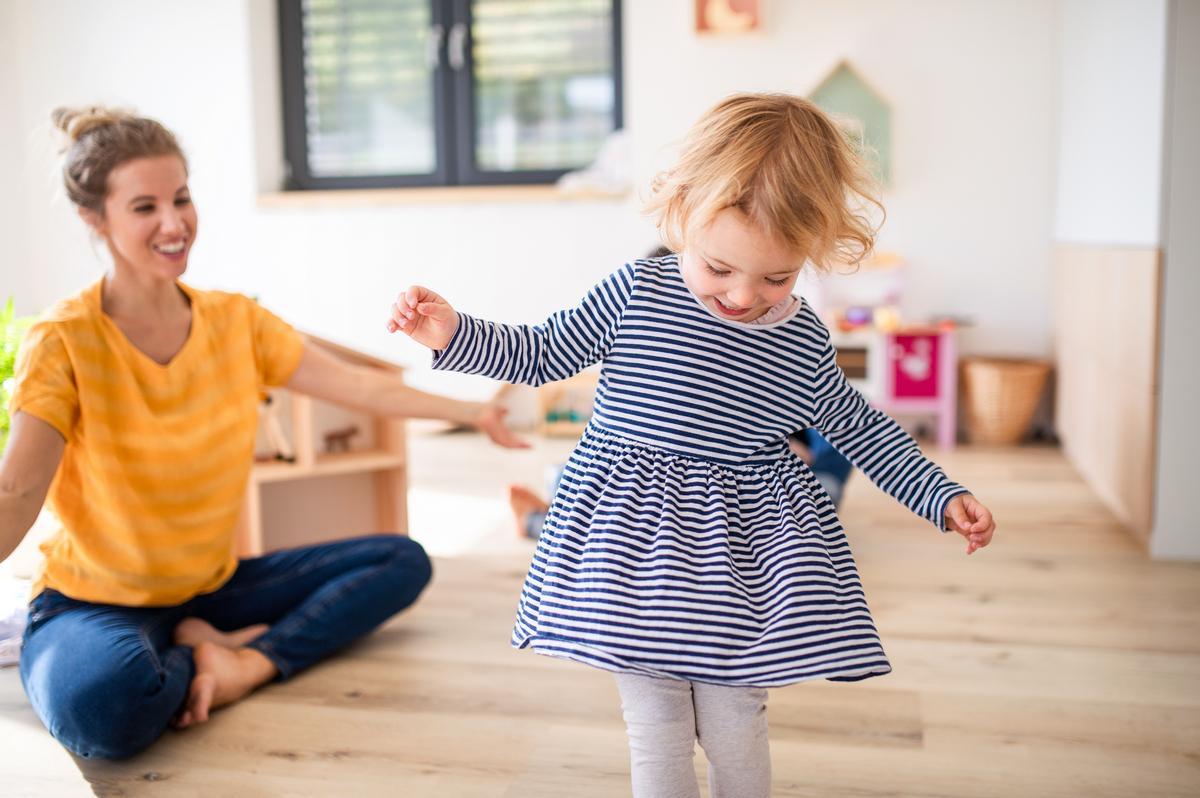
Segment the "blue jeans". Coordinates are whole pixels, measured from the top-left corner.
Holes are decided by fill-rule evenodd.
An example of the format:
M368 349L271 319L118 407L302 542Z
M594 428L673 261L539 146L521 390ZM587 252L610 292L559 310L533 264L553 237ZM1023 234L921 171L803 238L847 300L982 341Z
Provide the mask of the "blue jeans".
M272 660L282 681L351 643L414 602L431 578L431 562L419 544L403 536L375 535L355 539L283 551L241 561L230 581L212 593L199 595L181 605L162 607L128 607L80 602L48 589L32 600L20 661L20 676L33 708L53 736L78 756L117 759L131 756L155 742L183 706L195 671L191 647L172 644L173 629L183 617L196 616L225 631L261 623L270 624L270 630L247 645Z
M817 430L810 428L799 432L795 435L809 448L812 459L810 468L814 475L827 491L836 508L840 506L845 484L853 469L852 464L831 445Z

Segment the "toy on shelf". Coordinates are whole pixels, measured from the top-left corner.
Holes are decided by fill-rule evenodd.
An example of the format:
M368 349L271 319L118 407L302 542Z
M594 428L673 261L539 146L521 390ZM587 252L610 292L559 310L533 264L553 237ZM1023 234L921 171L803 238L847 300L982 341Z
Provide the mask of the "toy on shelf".
M861 264L857 271L846 273L836 272L821 280L820 287L825 312L831 316L837 329L843 332L866 328L895 329L900 325L901 316L899 306L903 292L904 261L897 255L890 253L880 253Z
M294 450L283 429L279 416L279 404L271 394L265 393L259 405L259 415L263 433L271 449L268 453L256 454L255 461L260 462L280 461L288 463L294 463L296 459Z
M323 433L324 448L326 453L343 452L350 452L350 439L360 434L361 430L357 425L350 425L343 428L327 431Z
M541 386L539 390L540 421L539 428L541 434L554 437L576 437L581 435L591 416L595 393L599 379L599 371L586 371L566 379Z

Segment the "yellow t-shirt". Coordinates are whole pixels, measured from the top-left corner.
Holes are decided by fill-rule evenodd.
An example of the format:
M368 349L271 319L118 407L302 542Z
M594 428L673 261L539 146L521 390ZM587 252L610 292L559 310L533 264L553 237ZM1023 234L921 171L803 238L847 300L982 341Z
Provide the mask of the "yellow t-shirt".
M235 530L252 462L260 396L264 387L284 384L297 368L303 351L303 340L293 328L245 296L179 286L191 300L192 320L187 342L167 365L158 364L135 347L101 308L101 281L77 296L60 302L30 329L19 352L11 412L23 411L54 426L66 439L65 453L49 492L49 503L62 527L40 547L46 558L33 592L51 588L78 600L129 606L176 605L222 585L236 569Z

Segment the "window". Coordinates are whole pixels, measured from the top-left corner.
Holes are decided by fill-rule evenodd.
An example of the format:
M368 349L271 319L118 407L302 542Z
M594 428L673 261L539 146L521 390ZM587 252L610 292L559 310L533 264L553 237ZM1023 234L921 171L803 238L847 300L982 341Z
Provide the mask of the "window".
M286 156L290 170L288 189L547 183L592 161L607 134L621 126L620 0L279 0Z

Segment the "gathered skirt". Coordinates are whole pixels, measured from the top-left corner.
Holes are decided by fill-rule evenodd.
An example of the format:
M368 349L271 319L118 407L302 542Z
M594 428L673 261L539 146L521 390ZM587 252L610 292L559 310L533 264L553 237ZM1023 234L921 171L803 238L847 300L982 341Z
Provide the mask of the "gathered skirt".
M889 673L890 667L871 616L846 536L827 493L804 463L781 447L777 455L740 463L716 463L615 436L592 423L572 453L552 503L520 598L512 645L614 671L734 686L772 687L814 679L853 681Z

